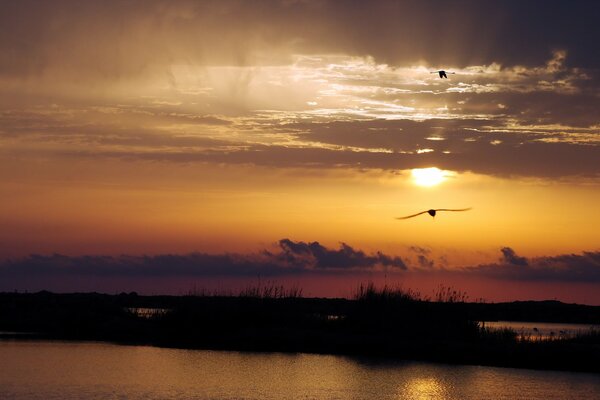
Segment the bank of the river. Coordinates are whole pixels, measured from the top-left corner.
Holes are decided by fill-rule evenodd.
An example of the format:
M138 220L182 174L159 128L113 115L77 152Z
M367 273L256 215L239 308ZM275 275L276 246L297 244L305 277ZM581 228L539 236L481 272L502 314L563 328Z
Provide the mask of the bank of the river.
M513 330L483 329L478 321L486 319L486 305L455 302L433 302L417 300L402 292L383 292L371 291L353 300L341 299L306 299L295 297L202 297L194 296L172 297L147 297L132 295L110 295L89 294L63 295L47 293L29 294L0 294L0 330L7 332L3 337L22 340L40 339L97 340L128 344L147 344L162 347L300 353L336 354L410 360L422 360L458 364L600 372L600 335L597 331L551 340L524 340ZM542 314L547 316L549 307L555 307L557 316L565 306L572 311L570 317L579 314L589 321L600 315L598 307L567 305L552 303L526 303L521 308L521 315L533 319L536 315L529 310L543 310ZM517 306L513 303L508 309L514 310ZM493 308L496 316L498 307Z

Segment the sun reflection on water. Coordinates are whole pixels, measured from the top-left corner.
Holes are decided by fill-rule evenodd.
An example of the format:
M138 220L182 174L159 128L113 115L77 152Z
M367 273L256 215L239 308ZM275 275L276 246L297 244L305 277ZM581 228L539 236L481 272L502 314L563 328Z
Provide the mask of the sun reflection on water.
M445 393L446 391L443 385L438 379L432 378L418 378L409 381L403 386L399 394L398 398L402 399L411 400L440 399L446 399Z

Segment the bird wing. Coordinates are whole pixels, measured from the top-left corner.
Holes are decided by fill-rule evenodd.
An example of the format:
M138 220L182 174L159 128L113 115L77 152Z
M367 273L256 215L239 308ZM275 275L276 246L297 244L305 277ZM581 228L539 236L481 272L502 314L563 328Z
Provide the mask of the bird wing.
M408 219L428 212L428 210L427 210L425 211L424 211L411 215L403 217L396 217L396 219Z
M472 207L468 207L470 208L458 209L435 209L435 211L467 211L472 209Z

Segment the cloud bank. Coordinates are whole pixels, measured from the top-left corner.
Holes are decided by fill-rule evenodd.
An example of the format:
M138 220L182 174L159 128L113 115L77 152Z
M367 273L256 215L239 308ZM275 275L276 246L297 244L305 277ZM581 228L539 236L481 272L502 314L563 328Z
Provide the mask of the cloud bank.
M520 1L484 2L474 0L438 1L257 1L114 1L95 3L61 0L50 3L27 1L0 3L0 159L69 158L110 158L178 163L229 163L275 167L405 169L436 165L440 168L504 176L511 175L553 178L577 175L594 176L600 175L600 119L600 53L592 51L599 39L600 4L592 1L545 1L543 6ZM444 81L429 73L441 67L457 73Z
M538 4L513 0L498 2L484 2L473 0L446 1L443 7L435 0L404 1L350 2L333 0L297 1L284 0L248 2L234 0L194 1L118 1L83 3L71 0L62 0L49 3L34 1L2 2L0 13L0 70L4 75L38 74L63 70L65 74L76 72L78 77L92 74L97 77L119 77L136 75L153 66L185 62L208 65L246 65L262 62L282 62L293 54L338 53L360 56L369 55L384 63L414 63L424 60L431 64L461 66L498 62L507 65L536 65L541 63L554 48L567 48L572 55L569 61L574 66L600 67L600 57L594 50L598 38L596 24L600 9L596 2L580 0L561 1L553 0L545 1L543 7Z
M189 277L204 278L227 277L241 278L248 277L279 277L303 275L308 276L324 273L344 275L365 272L397 273L401 274L439 272L458 275L513 281L600 283L600 252L529 258L518 256L509 246L501 249L502 256L498 263L467 267L450 268L435 265L428 251L415 246L410 250L418 255L416 263L412 266L400 257L377 252L369 254L342 243L338 249L326 247L317 242L306 242L281 239L276 251L265 250L259 253L243 254L226 253L222 254L195 253L178 255L170 254L147 256L97 256L33 255L19 259L3 261L0 265L0 274L3 290L21 289L11 286L11 282L22 282L23 278L35 280L50 278L109 278L126 279L133 278L156 279Z
M0 264L0 275L6 284L13 277L52 277L69 276L98 277L200 277L223 276L242 277L275 276L323 272L328 271L365 271L389 268L389 270L406 270L406 265L402 259L379 252L369 255L344 243L337 249L328 248L316 242L297 242L287 239L279 240L277 251L264 251L253 254L236 254L232 253L218 254L195 253L179 255L171 254L148 256L98 256L32 255L25 258L5 261Z
M176 87L151 90L141 84L129 88L135 96L125 95L117 88L109 94L100 95L93 90L79 93L74 100L62 85L50 95L36 92L45 85L17 84L18 92L0 88L0 157L4 160L45 158L54 159L120 159L139 162L241 164L281 168L335 168L376 169L391 171L431 166L462 172L466 171L499 176L522 176L552 178L575 176L594 177L600 175L600 121L597 115L600 86L593 76L597 73L565 66L566 52L557 52L538 67L501 68L497 65L467 68L452 76L452 81L442 82L423 67L395 68L366 59L353 59L349 56L301 58L291 65L276 67L211 67L210 74L196 69L175 75Z
M514 250L508 247L501 248L502 256L499 263L465 268L466 273L472 273L496 279L519 281L573 282L579 282L600 283L600 251L583 252L582 254L569 254L553 256L526 258L517 255Z

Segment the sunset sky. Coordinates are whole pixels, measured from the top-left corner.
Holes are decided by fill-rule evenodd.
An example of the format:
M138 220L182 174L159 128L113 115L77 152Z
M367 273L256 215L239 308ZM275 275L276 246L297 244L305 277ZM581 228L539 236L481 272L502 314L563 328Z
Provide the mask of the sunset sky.
M440 283L489 301L549 299L600 305L600 2L590 1L220 1L15 1L0 2L0 290L98 291L182 294L195 289L232 290L261 279L301 286L306 296L348 296L359 282L373 281L413 288L428 296ZM473 210L400 220L394 218L429 209L469 207ZM454 73L443 79L433 72L441 69Z

